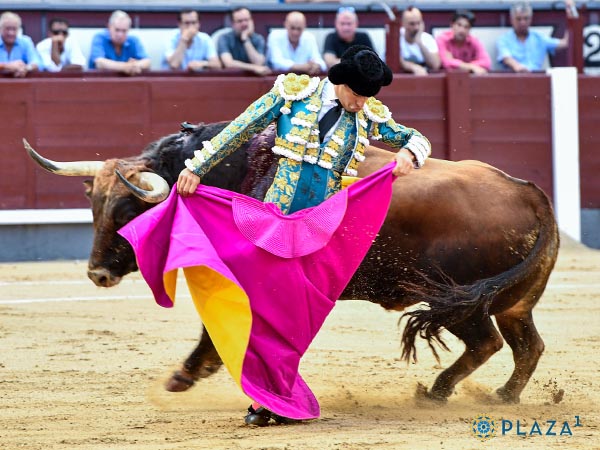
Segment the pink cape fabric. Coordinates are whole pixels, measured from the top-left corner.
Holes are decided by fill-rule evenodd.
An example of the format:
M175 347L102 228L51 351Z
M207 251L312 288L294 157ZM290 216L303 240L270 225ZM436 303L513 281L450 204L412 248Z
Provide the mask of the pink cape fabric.
M212 187L200 185L195 195L187 198L178 196L174 189L168 199L135 219L118 232L132 244L142 274L152 290L157 304L170 308L174 303L165 290L163 274L178 268L206 266L226 277L241 288L249 301L252 318L251 330L245 352L240 380L236 380L248 396L275 413L294 419L306 419L319 417L319 404L298 372L300 360L370 247L384 221L391 200L394 162L373 174L352 184L318 206L284 216L277 207L239 194Z

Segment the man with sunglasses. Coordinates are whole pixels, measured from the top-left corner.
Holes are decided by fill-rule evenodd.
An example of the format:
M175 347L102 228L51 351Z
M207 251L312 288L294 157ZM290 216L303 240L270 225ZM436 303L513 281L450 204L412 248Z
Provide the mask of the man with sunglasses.
M43 69L52 72L57 72L63 70L83 70L86 64L85 58L77 42L69 37L69 24L67 20L63 18L54 18L49 22L48 33L48 37L37 44L36 48L41 58Z
M39 69L41 62L39 56L36 51L33 42L29 36L19 34L22 24L21 19L17 14L10 12L4 12L0 17L0 72L8 73L15 77L25 77L28 73Z

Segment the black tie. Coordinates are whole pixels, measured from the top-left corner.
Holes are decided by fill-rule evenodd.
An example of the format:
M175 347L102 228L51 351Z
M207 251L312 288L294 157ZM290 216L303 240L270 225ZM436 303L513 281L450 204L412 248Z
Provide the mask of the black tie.
M340 102L337 98L335 101L337 105L332 108L323 116L319 122L319 138L322 143L324 137L330 129L338 120L342 112L342 107Z

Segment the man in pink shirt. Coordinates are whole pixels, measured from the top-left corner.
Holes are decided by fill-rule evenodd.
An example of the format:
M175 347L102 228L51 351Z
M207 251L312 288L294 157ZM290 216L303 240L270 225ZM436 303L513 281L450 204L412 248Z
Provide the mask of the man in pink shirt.
M454 13L451 24L451 29L439 35L436 40L438 45L442 66L445 70L458 69L467 71L477 74L485 74L490 69L491 63L491 59L480 41L469 34L471 28L475 20L475 16L471 11L463 10L459 10Z

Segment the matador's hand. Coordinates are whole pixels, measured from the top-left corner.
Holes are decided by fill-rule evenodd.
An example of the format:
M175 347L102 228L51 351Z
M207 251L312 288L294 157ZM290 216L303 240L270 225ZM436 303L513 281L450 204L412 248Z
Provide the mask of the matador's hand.
M392 172L396 176L402 176L407 175L413 170L414 166L414 156L410 150L404 148L396 153L395 158L396 163L397 163Z
M194 194L197 188L200 183L200 177L189 170L189 169L185 168L180 172L177 183L177 193L180 195L185 197Z

